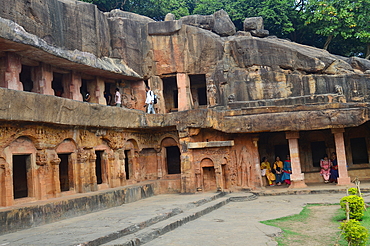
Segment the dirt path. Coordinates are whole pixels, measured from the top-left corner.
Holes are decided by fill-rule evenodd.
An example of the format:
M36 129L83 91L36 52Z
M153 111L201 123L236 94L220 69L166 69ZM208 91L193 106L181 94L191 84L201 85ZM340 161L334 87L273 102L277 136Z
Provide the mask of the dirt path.
M279 227L286 228L293 233L284 233L281 237L285 245L294 246L299 246L303 245L308 246L325 246L334 245L337 241L338 234L339 230L339 224L333 223L332 221L332 217L338 214L339 205L330 205L326 206L312 206L308 208L311 210L310 216L302 221L286 221L279 223Z

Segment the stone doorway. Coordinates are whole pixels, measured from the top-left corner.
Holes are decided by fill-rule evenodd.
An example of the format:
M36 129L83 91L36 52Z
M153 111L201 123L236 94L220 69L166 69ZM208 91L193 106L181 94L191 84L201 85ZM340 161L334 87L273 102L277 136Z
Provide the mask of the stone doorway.
M163 83L164 87L163 92L164 99L166 110L166 112L173 112L178 111L178 88L176 76L168 76L170 77L166 77L162 78Z
M206 106L208 101L207 98L206 82L206 78L204 74L200 74L196 75L189 75L191 92L192 94L194 104L194 108L198 108L200 106Z
M181 172L180 150L179 149L177 146L169 146L164 148L166 148L166 156L167 168L168 174L180 174Z
M13 193L14 199L22 198L30 196L29 195L29 184L28 186L29 181L28 179L30 168L30 155L13 155Z
M72 170L72 166L70 163L70 154L58 154L58 156L61 160L60 164L59 165L59 174L60 188L61 192L68 191L70 190L71 186L71 180L72 174L71 176Z
M126 180L129 180L131 176L132 168L132 163L131 163L129 158L130 152L130 150L126 150L124 151L125 157L124 162L125 160L125 166Z
M95 151L96 156L95 171L97 183L98 185L100 184L107 183L107 175L105 163L103 160L102 156L104 152L105 151Z
M216 177L216 175L214 167L203 167L203 189L204 191L208 191L217 190Z

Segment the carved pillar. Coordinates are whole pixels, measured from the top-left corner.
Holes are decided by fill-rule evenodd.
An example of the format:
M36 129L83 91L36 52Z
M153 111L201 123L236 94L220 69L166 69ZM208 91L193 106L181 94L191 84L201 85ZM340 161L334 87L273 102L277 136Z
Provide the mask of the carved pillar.
M118 158L115 158L115 156L111 150L111 152L107 154L107 161L109 168L109 175L110 177L109 184L111 188L120 186L122 182L121 175L122 171L124 174L123 178L124 176L125 178L125 170L124 161L125 157L124 150L119 148L118 153Z
M187 145L190 141L189 136L187 131L188 130L179 132L179 137L180 137L179 141L181 148L180 150L181 154L181 193L195 193L196 191L195 177L195 173L192 167L193 161L193 156L192 152L188 150Z
M263 183L261 175L260 166L260 161L258 148L258 144L259 138L257 137L253 137L252 140L252 151L251 149L252 154L252 158L254 162L254 170L253 170L255 174L254 177L254 183L256 187L263 187ZM252 167L253 169L253 166Z
M301 172L301 168L299 152L299 147L298 142L299 136L299 132L286 132L286 139L288 139L289 148L291 161L291 165L292 171L291 178L292 184L288 187L291 188L302 188L307 187L304 180L304 173Z
M54 157L50 162L52 171L52 184L53 188L52 188L54 196L57 197L59 197L61 193L60 185L59 170L59 165L61 161L61 160L56 153Z
M2 77L1 81L2 83L0 86L3 87L10 89L19 90L23 90L23 85L20 80L20 75L22 68L22 66L20 58L17 54L9 52L7 52L4 60L5 70L3 74L1 75Z
M54 95L54 90L52 89L53 73L50 65L49 65L42 63L37 67L34 67L32 77L34 78L32 79L34 83L32 91L36 93L48 95Z
M344 130L345 129L342 128L338 129L333 129L331 130L334 136L336 151L338 166L338 172L339 176L338 181L338 185L347 185L351 183L350 178L348 175L347 166L344 137L343 132L344 134Z
M94 149L91 149L89 155L88 161L88 165L89 181L90 191L97 191L98 189L97 183L96 168L96 161L97 157L94 151Z
M190 86L190 80L188 75L184 73L177 73L177 77L178 95L178 111L180 111L189 110L193 108L193 101Z
M118 172L119 184L116 186L122 186L126 185L126 175L125 158L126 158L124 149L120 149L118 161ZM114 159L114 155L112 154L111 153L111 157L113 160L111 160L113 163ZM127 155L128 161L130 161L129 155L128 157Z
M164 160L163 156L165 152L164 149L166 148L162 148L160 146L157 152L157 178L160 179L163 177L163 171L162 169L164 165ZM163 151L160 151L161 150Z
M72 72L70 75L70 79L69 94L70 95L66 96L68 98L79 101L84 101L80 92L80 88L82 84L81 74L76 72Z
M13 193L12 178L12 172L9 163L8 164L4 158L0 158L0 206L12 206L14 203Z
M216 180L217 191L222 191L224 190L223 175L221 164L222 163L216 163L214 166L215 170Z
M47 157L46 150L42 149L43 150L39 150L36 152L36 156L37 174L38 172L37 178L39 182L37 182L37 186L39 187L35 187L38 192L36 192L36 198L40 200L44 200L47 199L46 194L46 182L47 162Z
M85 162L87 161L88 157L87 153L85 152L87 151L82 148L81 147L78 151L77 156L77 191L81 193L86 192L86 178L87 178L85 174Z
M200 163L198 163L198 167L195 170L196 186L196 190L198 191L202 191L201 174L201 170L199 166Z
M132 167L134 175L134 179L136 182L140 182L140 178L139 180L140 174L140 166L138 161L139 157L139 153L133 149L131 150L132 158Z
M105 82L102 78L98 77L96 79L96 88L94 93L98 104L106 105L106 101L104 95L105 86Z

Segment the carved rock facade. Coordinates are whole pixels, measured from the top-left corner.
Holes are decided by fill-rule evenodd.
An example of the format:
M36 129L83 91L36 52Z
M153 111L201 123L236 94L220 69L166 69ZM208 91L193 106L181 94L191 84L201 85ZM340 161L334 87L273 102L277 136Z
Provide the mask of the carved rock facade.
M165 22L158 22L146 17L117 10L102 14L94 5L75 1L42 0L25 2L0 3L0 57L0 206L8 206L33 200L50 198L128 185L149 180L157 182L156 192L172 192L193 193L198 191L219 190L254 189L263 186L264 181L260 174L260 158L266 156L272 164L277 155L283 157L290 152L292 160L292 187L302 187L311 182L321 182L318 163L323 154L337 152L340 176L338 183L344 185L350 183L350 177L370 179L369 158L369 99L370 68L369 61L363 59L340 57L319 49L298 44L268 36L261 18L245 19L244 30L237 32L226 12L219 11L209 16L188 16L175 21L169 14ZM147 83L159 98L155 115L144 114L145 88ZM103 92L113 93L118 87L123 97L123 108L108 106ZM90 103L83 102L82 92L90 92Z

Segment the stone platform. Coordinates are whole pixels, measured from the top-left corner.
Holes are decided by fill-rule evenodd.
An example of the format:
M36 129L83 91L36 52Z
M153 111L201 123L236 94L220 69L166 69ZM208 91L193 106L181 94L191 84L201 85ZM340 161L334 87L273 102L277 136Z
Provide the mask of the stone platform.
M191 221L196 225L199 218L206 215L211 217L217 214L233 213L232 208L236 207L244 213L263 213L272 208L271 201L277 201L291 200L286 212L277 217L289 215L299 212L306 203L338 203L340 198L345 195L346 187L337 186L333 184L315 184L303 189L290 189L284 186L269 187L256 191L242 191L231 193L218 193L210 192L185 195L181 194L167 194L154 196L149 191L150 183L143 185L132 186L124 189L127 196L122 196L123 200L112 201L108 204L124 202L120 205L106 209L98 208L93 212L93 199L96 203L99 198L111 196L111 191L101 192L83 200L85 205L78 208L78 204L83 204L76 198L71 200L66 204L69 209L69 218L63 220L61 211L66 209L59 205L49 210L57 213L60 221L38 226L34 223L33 228L18 231L0 236L0 245L138 245L150 242L157 241L157 245L161 245L158 240L163 237L168 238L166 233L181 227ZM366 202L370 202L368 194L370 190L370 184L366 183L361 185ZM39 202L22 210L29 214L37 208L47 206ZM50 213L45 216L43 223L50 221L57 216ZM278 228L264 228L272 235L278 235ZM13 207L14 218L21 213ZM240 201L243 205L231 205ZM73 210L71 204L76 205L76 210ZM18 221L19 230L22 222ZM117 189L115 193L124 192ZM3 216L2 221L8 221ZM197 228L201 231L207 228ZM10 215L12 210L7 209ZM277 216L272 213L272 217ZM142 192L146 189L146 193Z

